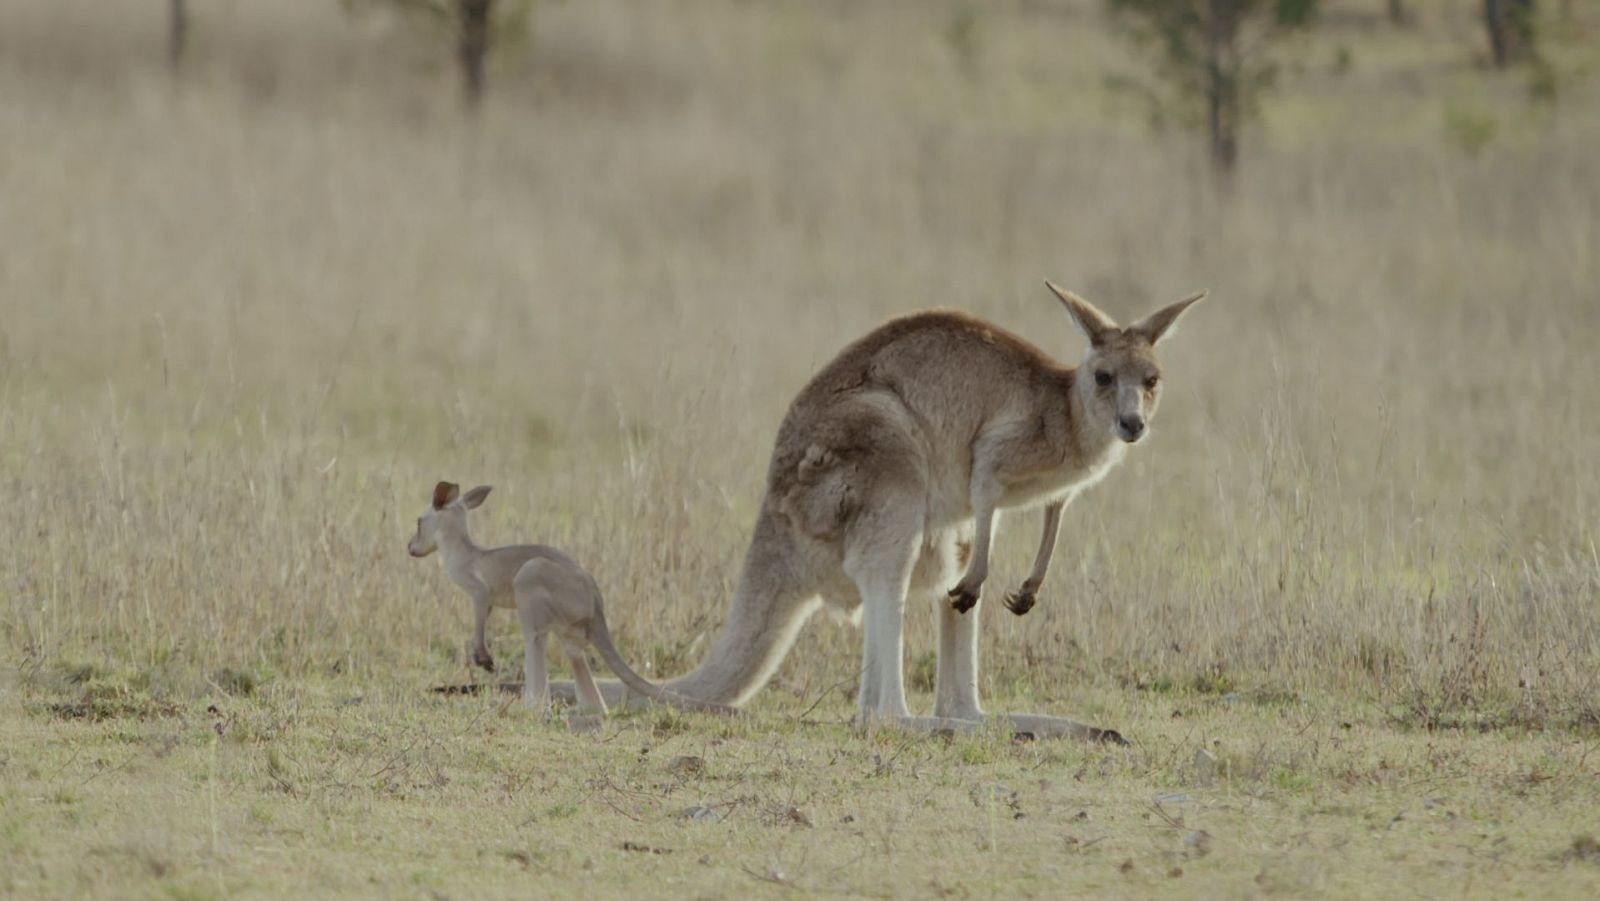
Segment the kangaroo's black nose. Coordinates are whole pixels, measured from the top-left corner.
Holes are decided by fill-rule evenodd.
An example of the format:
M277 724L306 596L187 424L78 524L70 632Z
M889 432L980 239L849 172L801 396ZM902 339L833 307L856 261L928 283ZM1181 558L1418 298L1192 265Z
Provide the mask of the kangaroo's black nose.
M1118 423L1125 436L1131 439L1140 437L1145 428L1145 423L1141 417L1131 416L1119 417Z

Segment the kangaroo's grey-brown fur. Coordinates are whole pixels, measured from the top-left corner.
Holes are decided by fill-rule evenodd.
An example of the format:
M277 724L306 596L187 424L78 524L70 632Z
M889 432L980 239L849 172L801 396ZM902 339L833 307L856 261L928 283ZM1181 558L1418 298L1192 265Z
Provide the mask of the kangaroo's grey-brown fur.
M847 347L799 392L780 427L768 469L766 489L727 620L702 665L666 686L689 697L739 706L766 683L809 616L825 604L865 622L859 708L863 722L880 719L925 728L968 728L984 718L978 698L977 610L987 575L994 516L998 510L1043 506L1046 520L1032 572L1007 603L1018 615L1028 611L1047 572L1062 509L1076 494L1101 479L1145 433L1160 398L1160 369L1153 350L1185 310L1204 295L1185 298L1124 329L1078 296L1049 285L1090 343L1079 367L1061 365L1024 339L975 317L955 312L926 312L890 321ZM934 718L912 718L906 708L903 672L903 616L907 595L942 596ZM1016 714L1005 717L1020 732L1121 740L1116 734L1062 718Z

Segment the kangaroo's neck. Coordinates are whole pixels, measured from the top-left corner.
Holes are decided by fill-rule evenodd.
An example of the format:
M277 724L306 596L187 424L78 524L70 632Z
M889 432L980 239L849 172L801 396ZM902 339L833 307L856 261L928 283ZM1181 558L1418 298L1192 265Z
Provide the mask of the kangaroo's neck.
M464 519L457 528L453 526L441 529L438 536L438 546L447 572L453 574L467 571L484 553L484 549L475 542Z
M768 514L764 501L728 615L709 653L697 668L663 687L697 700L737 706L743 704L766 684L793 644L801 627L821 605L814 595L806 595L789 565L789 545L780 525Z

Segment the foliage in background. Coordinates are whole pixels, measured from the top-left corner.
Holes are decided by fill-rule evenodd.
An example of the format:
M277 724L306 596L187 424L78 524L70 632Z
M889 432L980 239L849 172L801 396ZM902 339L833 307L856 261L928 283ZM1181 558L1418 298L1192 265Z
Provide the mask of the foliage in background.
M1536 31L1536 10L1534 0L1484 0L1483 19L1488 36L1493 64L1500 68L1537 58Z
M446 896L843 895L1297 897L1593 896L1600 676L1600 378L1594 353L1600 254L1600 100L1592 2L1541 48L1562 68L1560 114L1528 116L1523 92L1461 62L1483 39L1478 1L1416 2L1417 26L1401 30L1329 16L1303 38L1308 61L1354 47L1353 73L1286 65L1254 158L1224 203L1193 178L1191 150L1108 113L1101 77L1130 64L1100 15L1061 15L1069 3L982 3L975 27L945 4L593 0L540 10L540 53L493 67L494 90L531 96L464 130L448 69L411 66L330 2L194 2L196 49L174 91L159 44L166 3L0 0L0 199L0 396L0 736L0 897ZM1074 714L1122 728L1135 748L850 731L861 632L819 616L742 720L623 712L596 739L487 698L440 697L427 688L466 678L471 615L436 564L405 555L414 519L440 477L496 484L476 537L560 545L597 574L622 653L651 677L692 667L724 618L784 405L826 359L889 316L937 305L972 311L1071 361L1083 345L1039 279L1061 278L1120 316L1202 286L1214 296L1162 353L1170 388L1154 436L1070 509L1040 606L1023 619L983 606L984 697L990 708ZM919 598L905 607L913 709L930 709L936 608ZM1007 521L993 563L997 590L1028 571L1039 514ZM522 646L515 623L497 613L490 639L511 668Z
M1277 67L1265 52L1280 34L1308 26L1317 11L1318 0L1107 0L1112 12L1133 36L1154 48L1159 57L1156 71L1194 112L1186 118L1205 125L1211 162L1220 173L1231 173L1237 164L1239 135L1262 93L1272 85Z
M387 9L406 17L448 38L453 47L461 73L464 101L470 109L481 103L486 87L488 61L491 50L505 51L525 46L531 41L534 13L539 0L340 0L343 7L349 14L359 14L376 9Z

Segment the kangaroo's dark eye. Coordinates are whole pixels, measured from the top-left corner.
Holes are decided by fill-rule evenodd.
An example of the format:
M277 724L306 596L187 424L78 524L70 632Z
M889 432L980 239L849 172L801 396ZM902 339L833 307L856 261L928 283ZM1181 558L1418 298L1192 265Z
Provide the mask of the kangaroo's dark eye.
M1097 370L1095 373L1095 381L1098 386L1102 387L1106 387L1111 385L1113 381L1113 377L1110 372L1103 370Z
M1159 376L1153 375L1147 377L1144 383L1145 390L1153 391L1159 385Z

